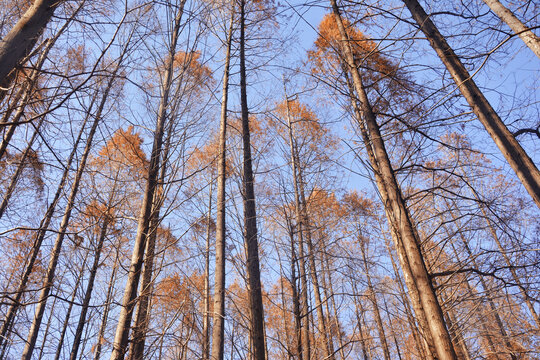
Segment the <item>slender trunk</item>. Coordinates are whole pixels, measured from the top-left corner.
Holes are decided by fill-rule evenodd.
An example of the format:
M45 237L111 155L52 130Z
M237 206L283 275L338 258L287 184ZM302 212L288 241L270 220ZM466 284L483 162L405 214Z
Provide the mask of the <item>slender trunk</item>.
M380 175L382 179L387 197L387 200L384 205L387 210L389 224L400 235L394 240L401 241L408 264L401 262L404 268L409 266L418 290L421 306L425 314L438 356L440 360L456 360L456 355L447 329L444 321L443 314L430 280L419 246L419 241L397 182L376 120L363 85L341 17L336 0L331 0L332 6L343 44L342 48L347 66L353 78L353 83L359 100L361 104L362 114L372 142L366 146L372 146Z
M371 302L373 307L375 320L380 340L383 353L385 360L390 360L391 358L386 336L383 325L382 319L379 308L373 284L372 285L371 277L367 260L366 251L366 244L364 239L359 239L361 243L360 245L361 247L362 255L367 282L369 294L368 296Z
M147 333L150 320L151 304L151 300L153 289L153 273L155 252L157 233L160 221L160 211L164 199L161 195L166 174L167 162L170 147L172 131L172 121L169 124L169 131L162 157L163 159L158 183L158 190L154 194L155 198L153 202L153 206L149 228L149 233L146 244L144 266L142 273L142 281L135 323L131 343L130 360L142 360L144 357L144 351Z
M390 207L386 206L389 202L387 191L374 151L370 144L371 144L367 130L362 121L362 113L358 100L354 94L354 89L351 81L347 74L347 70L344 65L345 76L349 88L351 104L353 109L370 162L372 166L375 179L385 210L386 215L397 252L401 265L405 281L411 301L418 323L426 358L433 359L436 353L434 341L429 330L426 315L421 303L417 285L414 279L408 258L407 258L404 246L397 228L394 228L394 224L388 220L393 218ZM411 325L415 323L409 319ZM391 259L393 263L392 255Z
M289 142L291 154L291 165L293 173L293 181L295 193L295 211L297 226L299 257L300 278L302 288L300 293L301 307L301 317L303 320L304 324L301 335L302 343L302 356L304 360L311 359L309 321L308 291L304 252L304 233L305 229L304 218L302 215L298 174L300 170L298 167L296 152L295 138L293 132L293 126L290 114L289 101L286 97L288 130L289 136Z
M94 356L94 360L99 360L101 355L102 350L102 346L104 339L110 307L112 300L113 291L117 272L119 259L117 254L109 282L102 318L99 332L97 338L97 342L95 351Z
M335 299L335 295L333 287L333 282L331 274L329 256L327 251L323 251L323 259L320 261L325 264L325 268L323 274L323 285L325 290L326 302L329 298L332 307L335 325L336 336L338 337L339 345L340 345L339 350L341 359L345 359L346 357L344 349L345 347L344 338L343 340L341 325L340 323L338 310ZM327 284L325 284L324 279L324 274L326 274L328 278ZM330 311L328 308L327 312L330 322ZM330 333L334 334L333 329Z
M402 357L400 348L395 331L395 329L392 323L392 321L390 317L390 313L388 307L385 297L383 295L383 302L386 313L387 313L390 330L392 335L398 356L399 360L402 360Z
M9 86L10 73L29 55L53 14L56 8L63 0L36 0L12 29L0 42L0 87L5 88Z
M87 286L77 327L76 329L70 356L70 360L76 360L83 332L84 325L86 324L86 317L88 310L94 285L94 281L96 276L103 246L106 237L107 231L110 221L111 221L109 212L110 208L108 208L107 212L104 216L103 222L99 236L97 246L95 250L94 260L91 268Z
M22 297L26 290L27 285L40 251L42 244L51 221L56 207L64 191L64 187L66 183L72 163L77 151L80 142L85 129L86 124L90 116L96 96L94 97L90 105L73 148L68 158L60 181L53 199L46 212L41 222L30 253L30 257L26 264L22 277L17 287L13 300L6 313L0 332L0 344L2 344L2 352L0 358L4 358L7 343L7 339L14 319L21 304Z
M86 144L71 190L55 243L52 250L45 281L44 281L38 302L35 312L34 319L30 328L27 341L21 359L30 360L34 349L49 294L54 282L56 268L61 251L63 242L74 206L80 183L92 145L93 138L100 123L103 111L110 91L116 79L116 73L119 68L120 61L109 80L96 113L95 118L89 133Z
M540 209L540 172L532 161L489 103L457 56L425 12L417 0L403 0L413 17L448 70L475 114L486 129L536 204Z
M416 347L418 351L418 356L423 359L433 360L433 356L430 350L426 340L421 338L420 332L416 324L411 310L411 306L406 296L406 292L396 263L394 259L394 256L388 240L387 236L385 236L385 243L391 262L394 273L396 283L397 283L400 291L400 295L402 302L404 305L405 311L407 318Z
M210 183L209 200L208 207L206 240L205 253L205 264L204 287L204 308L202 332L202 341L201 345L202 355L202 360L209 360L210 342L210 252L211 246L210 242L211 238L212 206L213 188L213 175Z
M363 313L364 315L364 310L359 300L357 300L360 295L358 292L357 286L355 281L351 276L351 283L353 290L353 297L355 304L355 313L359 334L361 346L362 347L363 359L368 360L372 358L368 350L367 337L365 333L364 335L364 330L365 326L362 317Z
M250 313L250 337L252 340L253 360L265 360L266 356L266 350L264 330L264 315L261 284L260 277L260 270L257 233L257 223L252 162L247 93L245 55L245 0L240 0L240 75L241 105L242 132L243 146L243 188L244 216L244 234L247 253L247 273Z
M69 303L60 337L58 341L57 348L55 355L55 360L59 360L61 355L67 329L69 325L70 321L71 314L80 284L82 280L84 271L83 270L86 266L87 259L88 255L88 251L84 258L80 273L77 278L76 282L71 299Z
M299 360L303 360L303 347L302 318L300 307L300 299L297 284L298 278L296 274L296 268L298 261L295 249L294 232L293 224L286 214L287 219L288 231L290 241L291 259L291 294L293 305L293 311L295 331L295 352Z
M224 72L223 76L219 142L218 165L217 192L216 225L215 264L214 299L213 312L212 345L211 360L223 360L224 356L224 337L225 315L225 271L226 219L226 189L225 189L227 173L226 149L227 125L227 112L229 77L231 52L234 18L234 8L235 0L232 5L230 23L227 38Z
M113 345L113 349L110 360L120 360L124 358L127 348L132 317L137 298L137 293L145 249L152 216L153 202L158 184L158 175L160 163L165 122L167 118L167 113L169 106L169 97L173 76L174 57L178 40L185 1L181 1L177 11L168 56L162 90L162 96L159 108L147 179L146 187L138 221L138 226L125 290Z
M536 56L540 58L540 38L533 33L531 29L527 27L507 8L498 0L483 0L497 16L509 26L524 42L536 55Z

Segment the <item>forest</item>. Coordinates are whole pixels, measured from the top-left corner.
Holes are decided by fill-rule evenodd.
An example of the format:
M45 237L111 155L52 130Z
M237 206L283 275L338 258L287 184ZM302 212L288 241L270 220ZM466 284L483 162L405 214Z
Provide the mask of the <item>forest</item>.
M540 3L529 0L472 0L450 1L386 0L0 0L0 359L108 359L399 360L540 360L540 37Z

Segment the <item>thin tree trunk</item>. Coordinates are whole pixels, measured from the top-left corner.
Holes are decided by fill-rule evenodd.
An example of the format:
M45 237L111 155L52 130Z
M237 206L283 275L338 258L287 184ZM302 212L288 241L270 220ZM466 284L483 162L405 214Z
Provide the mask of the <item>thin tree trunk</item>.
M7 343L8 333L10 331L13 321L20 306L22 297L25 292L28 282L41 248L42 243L49 228L50 223L56 207L64 190L65 186L73 160L75 156L84 131L98 93L96 92L95 96L92 100L74 145L73 149L68 158L60 181L53 199L46 212L41 222L33 244L29 260L26 263L22 278L19 283L13 300L5 316L0 333L0 344L2 344L2 352L0 358L4 358Z
M526 153L489 103L457 56L425 12L417 0L403 0L413 17L448 70L461 92L480 121L486 129L536 204L540 209L540 172L531 159Z
M232 1L231 17L227 37L224 72L223 76L219 142L217 191L216 226L215 261L214 301L213 312L212 345L211 360L223 360L224 356L225 302L225 267L226 257L225 253L226 237L226 186L227 169L226 152L227 146L226 142L227 132L227 111L230 63L234 18L234 7L235 1Z
M177 11L171 40L162 90L162 96L159 108L151 155L145 192L138 221L138 226L125 290L113 345L113 349L110 360L120 360L124 358L127 348L132 317L137 298L137 293L146 243L149 231L153 205L154 195L158 186L158 175L160 164L164 130L169 104L169 97L173 76L174 57L178 40L185 1L181 1Z
M213 188L213 175L210 184L207 223L207 228L205 252L204 296L204 308L202 332L202 341L201 345L202 355L202 360L209 360L210 342L210 252L211 246L210 242L211 238L212 206Z
M540 38L533 33L531 29L527 27L507 8L498 0L483 0L496 15L511 28L536 55L536 56L540 58Z
M99 236L97 246L95 250L94 260L91 268L87 286L77 327L76 329L70 356L70 360L76 360L83 332L84 325L86 324L86 317L88 310L94 285L94 281L98 270L100 258L107 231L109 224L112 220L109 213L111 207L108 207L104 217ZM110 200L108 204L111 204Z
M353 297L355 305L355 311L356 319L360 337L360 341L362 349L363 357L364 360L368 360L371 359L371 355L368 350L367 343L367 338L365 334L363 329L365 328L363 319L362 318L362 314L364 314L364 310L361 304L357 299L360 295L358 292L357 286L355 280L351 276L351 283L353 290Z
M63 0L36 0L12 29L0 42L0 87L5 88L9 86L10 73L30 54L39 37L43 32L47 24L53 15L56 8Z
M55 355L55 360L59 360L61 355L66 333L70 322L71 313L72 311L79 287L83 277L83 270L86 266L88 256L88 252L86 252L81 268L80 274L77 278L76 282L71 299L69 303L64 322L62 330L60 335L60 339L58 340L57 349Z
M356 119L358 123L363 140L373 171L378 189L384 206L387 219L401 265L411 302L419 324L420 333L422 337L422 342L425 352L426 359L433 359L436 353L434 341L429 330L426 315L421 303L417 285L414 279L412 271L401 239L401 235L390 220L393 216L390 209L387 205L389 201L387 190L380 171L378 163L365 126L362 121L362 113L358 100L354 94L354 89L351 81L347 74L347 70L344 65L345 77L349 86L351 104ZM410 324L414 324L413 320ZM393 256L391 258L393 263Z
M252 162L247 93L245 55L245 0L240 0L240 72L241 108L243 151L243 191L244 213L244 234L247 253L247 273L250 313L250 337L252 340L253 360L266 360L266 350L264 330L264 315L261 284L260 277L260 270L257 233L257 223Z
M305 229L304 218L302 214L301 205L299 183L298 175L299 171L296 153L295 137L294 137L289 105L289 101L286 97L287 113L287 120L289 136L289 142L291 154L291 165L293 172L293 181L295 193L295 208L297 227L299 254L299 258L300 276L302 289L300 293L301 307L301 317L303 320L304 324L301 335L302 341L302 356L304 360L311 359L309 321L308 292L304 250L304 233ZM287 97L286 90L285 88L285 96Z
M44 281L29 334L21 359L30 360L34 349L49 294L54 282L55 274L63 242L74 206L80 183L92 145L93 138L100 123L103 111L110 91L116 79L116 73L119 69L120 61L109 80L96 113L94 121L89 133L86 144L71 190L55 243L52 250L45 281Z
M109 282L105 304L100 329L97 338L97 342L94 356L94 360L99 360L101 355L102 349L102 343L104 339L110 307L112 300L112 296L114 288L114 285L118 268L118 263L119 261L117 253Z
M298 278L296 274L296 267L298 263L298 260L295 249L294 232L293 224L289 217L285 214L287 221L289 240L290 238L291 262L291 294L293 305L293 311L295 331L295 345L296 355L299 360L303 360L303 345L302 322L302 317L300 303L300 299L297 284Z
M382 319L379 308L373 284L372 285L371 277L367 260L365 239L359 239L360 244L362 253L362 257L364 265L364 270L365 270L368 288L369 294L368 296L372 304L374 312L376 324L383 353L385 360L390 360L391 358L386 336L383 325Z
M144 351L147 331L150 320L151 304L151 300L153 289L153 272L156 242L160 219L160 211L164 199L160 195L163 189L163 185L165 178L171 140L172 128L172 121L169 124L169 131L162 157L162 162L158 185L158 190L154 194L155 198L153 202L152 217L149 228L149 233L145 249L145 254L144 267L142 273L142 281L135 323L131 343L130 360L142 360L144 357Z
M383 182L387 198L384 205L387 210L389 224L400 236L396 238L396 242L401 241L407 261L417 287L421 305L425 313L430 332L433 338L436 351L440 360L457 360L450 336L444 321L443 314L430 280L419 245L419 241L398 185L374 114L371 107L355 62L350 43L337 6L336 0L331 0L332 7L336 18L337 25L343 41L342 49L346 64L353 78L353 83L359 100L361 104L362 114L370 135L371 143L365 145L372 146L378 169ZM402 267L407 267L406 263L402 262Z
M402 357L400 348L398 340L396 335L394 326L393 326L388 307L385 297L383 295L383 302L385 309L386 313L387 313L390 330L392 335L398 356L399 360L402 360Z

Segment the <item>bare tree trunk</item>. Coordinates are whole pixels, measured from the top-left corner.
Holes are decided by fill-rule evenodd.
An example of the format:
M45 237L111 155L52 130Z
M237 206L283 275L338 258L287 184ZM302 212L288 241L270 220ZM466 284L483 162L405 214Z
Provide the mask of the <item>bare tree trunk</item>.
M402 360L402 357L400 348L395 331L395 329L393 325L390 317L390 313L388 307L385 297L383 295L383 302L388 318L389 323L390 331L394 340L394 342L398 356L399 360Z
M362 121L362 113L358 100L354 94L354 88L348 76L346 67L344 67L344 73L349 87L351 103L363 140L372 167L376 182L385 210L387 219L401 265L412 306L419 324L420 335L422 336L422 342L425 353L426 359L433 359L436 353L434 341L429 330L426 315L422 306L417 286L402 242L400 233L393 226L389 219L393 218L390 208L386 206L389 200L385 184L383 180L375 154L365 126ZM395 266L390 248L387 244L393 265ZM414 321L409 320L410 325L414 325Z
M135 323L131 343L130 360L142 360L144 357L144 351L147 331L150 320L151 304L151 300L153 289L153 273L155 252L157 233L160 221L160 211L164 199L161 195L165 179L172 133L172 121L169 124L169 131L162 157L162 162L160 174L158 182L158 190L154 194L153 208L151 214L152 218L149 227L149 233L146 244L144 266L142 273L142 281Z
M95 115L94 121L89 133L86 144L71 190L55 243L52 250L45 281L44 281L36 309L33 321L29 332L27 341L21 359L30 360L34 349L49 294L54 282L56 268L61 251L63 242L74 206L80 183L92 145L93 138L102 119L102 114L110 91L116 79L116 73L119 68L120 62L119 62L109 80L104 91L100 104Z
M391 261L392 267L394 271L395 280L398 285L400 292L400 296L404 305L405 311L407 318L408 323L418 352L419 357L423 359L434 360L434 359L426 340L421 338L421 334L417 326L412 313L411 308L409 301L406 296L406 292L396 263L387 236L385 236L385 244Z
M540 173L536 166L502 121L475 83L470 75L457 56L425 12L417 0L403 0L415 20L446 67L475 114L486 129L536 204L540 209Z
M112 220L109 213L110 208L108 207L104 217L95 251L94 260L91 268L87 286L77 327L76 329L70 356L70 360L76 360L83 332L84 325L86 324L86 317L88 310L94 285L94 281L96 276L103 246L106 236L109 224ZM110 200L108 205L110 206L111 202Z
M364 360L368 360L372 358L367 346L367 337L364 331L365 326L363 321L362 316L365 312L361 303L358 299L360 295L358 291L355 279L351 276L351 283L353 290L353 297L355 305L355 312L357 324L359 332L361 346Z
M210 243L211 237L212 208L213 186L213 173L210 183L209 199L207 221L207 228L205 252L204 296L204 312L203 316L202 339L201 345L202 355L202 360L209 360L210 342L210 251L211 247Z
M218 165L217 192L216 226L215 259L215 271L213 317L211 360L223 360L224 356L224 336L225 314L225 267L226 257L225 253L226 237L226 187L226 152L227 146L226 142L227 132L227 116L228 94L230 63L234 18L234 7L235 1L232 1L231 17L227 37L224 72L223 76L219 142Z
M295 193L295 208L297 227L299 254L300 279L302 288L300 293L301 309L301 317L304 323L301 334L302 346L302 356L304 360L311 359L309 323L309 319L308 292L304 250L305 219L302 215L300 193L300 187L298 175L300 170L298 167L297 150L290 112L289 101L286 97L287 115L287 120L289 136L289 142L291 154L291 165L293 172L293 181ZM285 96L287 96L285 88Z
M148 172L148 176L142 204L138 220L138 226L125 290L113 345L113 349L110 360L120 360L124 358L127 349L132 316L137 300L137 293L146 244L150 229L150 223L154 206L155 193L158 187L158 179L162 149L164 131L169 105L169 98L173 77L174 57L179 36L185 0L181 0L176 13L166 65L160 104L157 119Z
M244 234L247 253L247 272L248 288L250 311L250 337L252 340L253 360L266 360L266 350L264 328L264 315L261 284L260 277L260 270L257 233L257 223L252 162L248 107L247 100L246 68L245 63L245 0L240 0L240 72L241 108L243 151L243 191L244 213Z
M507 8L498 0L483 0L495 14L513 30L536 55L536 56L540 58L540 38L533 33L531 29L527 27Z
M64 0L36 0L17 23L0 43L0 87L4 88L9 86L9 76L16 66L20 65L24 58L28 56L51 18L56 8Z
M390 360L391 358L389 349L379 308L373 284L372 285L371 276L367 260L365 239L360 238L359 240L361 248L363 261L365 270L368 288L369 294L368 296L372 304L374 312L376 324L383 353L385 360Z
M110 277L104 309L102 317L100 329L97 338L97 342L95 351L94 356L94 360L99 360L101 355L102 349L102 344L104 337L105 331L107 324L108 316L112 300L112 296L114 288L114 285L118 268L118 263L119 261L117 253L113 268L113 270Z
M25 292L28 282L41 248L42 243L49 228L50 223L56 207L64 190L65 186L73 160L75 156L87 122L90 117L98 92L96 92L95 96L92 100L78 135L75 141L73 149L68 157L64 171L52 201L47 210L41 222L33 244L29 259L25 265L23 275L19 283L12 302L6 314L0 333L0 344L2 344L2 352L0 358L3 358L6 350L8 334L11 328L13 321L20 306L22 297Z
M57 345L57 349L55 355L55 360L59 360L61 355L67 329L69 325L71 314L80 284L82 280L83 276L83 270L86 266L88 256L88 252L86 252L81 268L80 274L77 278L76 282L71 299L69 303L60 337Z
M400 236L395 238L396 242L401 241L406 259L417 287L421 305L426 317L430 332L433 338L436 351L440 360L457 360L456 355L447 329L444 321L443 314L430 280L419 245L419 241L398 185L374 114L371 107L355 62L350 43L340 15L336 0L331 0L332 7L343 44L342 48L344 59L353 78L353 83L361 106L363 118L370 136L371 143L365 146L372 146L378 169L384 185L384 190L387 196L387 200L384 205L387 210L389 224ZM406 263L402 262L402 268L408 267Z

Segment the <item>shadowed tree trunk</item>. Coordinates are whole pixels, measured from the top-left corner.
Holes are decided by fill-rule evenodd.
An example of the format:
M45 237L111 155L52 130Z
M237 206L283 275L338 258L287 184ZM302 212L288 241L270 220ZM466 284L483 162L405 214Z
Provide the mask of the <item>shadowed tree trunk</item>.
M246 0L240 0L240 71L241 109L243 152L243 191L244 215L244 235L247 252L247 273L250 313L250 338L252 342L253 360L266 360L266 350L264 330L264 315L261 284L260 277L260 270L257 233L257 223L252 162L248 107L247 100L246 68L245 61L245 10Z
M540 173L536 166L503 122L487 100L457 56L420 5L417 0L403 0L415 20L446 67L466 100L475 114L486 129L536 204L540 209Z
M55 243L52 250L45 281L44 281L35 312L34 319L30 328L26 344L21 358L25 360L31 360L33 352L46 306L50 291L53 285L55 276L56 268L61 251L63 242L75 203L80 183L92 145L93 138L102 119L102 114L110 92L116 79L116 74L119 69L121 61L119 61L116 66L106 86L98 108L94 117L94 121L90 130L85 147L71 190Z
M386 194L383 199L390 227L400 236L395 236L396 248L403 248L403 255L399 257L403 268L410 267L413 280L416 285L421 306L424 312L439 360L457 360L450 336L444 321L443 314L430 280L419 245L420 243L398 185L381 135L380 130L363 85L361 77L356 64L346 31L344 27L336 0L331 0L331 3L342 42L342 54L348 70L352 76L353 84L360 103L362 115L370 140L365 147L372 147L378 171L382 182L377 183L381 192Z
M226 151L227 147L226 143L227 131L227 113L229 78L231 50L234 20L234 8L235 0L232 1L231 15L227 39L222 89L218 162L217 195L216 224L215 261L215 272L214 293L213 316L212 343L211 360L223 360L224 354L224 336L225 314L225 259L226 231L226 191L225 187L226 183Z
M10 84L10 73L29 55L46 26L53 15L55 10L63 0L36 0L12 29L0 42L0 88L7 88ZM6 90L0 89L0 93Z
M138 226L126 285L123 298L110 360L120 360L124 358L127 348L132 317L137 298L137 293L146 244L149 233L155 194L158 187L158 180L165 125L169 108L169 98L173 77L174 61L184 7L185 0L182 0L178 6L172 31L162 87L161 101L159 106L149 166L147 176L147 181L142 204L138 220Z

